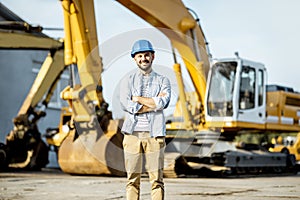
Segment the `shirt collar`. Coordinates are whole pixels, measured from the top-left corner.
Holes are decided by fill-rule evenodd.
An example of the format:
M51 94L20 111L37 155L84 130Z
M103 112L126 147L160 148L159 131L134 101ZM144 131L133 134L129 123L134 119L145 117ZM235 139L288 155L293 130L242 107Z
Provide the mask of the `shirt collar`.
M150 77L154 75L154 70L152 68L152 71L147 75ZM142 70L138 69L138 75L140 76L144 76L144 74L140 71Z

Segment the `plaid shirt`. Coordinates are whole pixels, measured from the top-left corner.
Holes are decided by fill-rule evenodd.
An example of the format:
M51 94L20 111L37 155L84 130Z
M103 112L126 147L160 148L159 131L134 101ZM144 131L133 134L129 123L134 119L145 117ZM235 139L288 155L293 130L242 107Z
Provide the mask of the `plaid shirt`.
M152 97L155 103L156 107L154 111L148 113L148 117L150 129L150 133L151 137L166 136L165 118L163 112L164 109L167 108L170 101L171 93L171 88L169 79L152 71L149 75L150 81L149 79L150 86L149 93L149 97ZM137 122L137 112L141 109L142 105L138 103L131 100L133 96L142 96L142 82L143 74L138 69L133 73L128 75L121 81L120 92L120 102L122 107L125 112L125 120L122 127L122 132L125 133L132 134L133 131ZM164 97L158 96L161 93L165 93Z

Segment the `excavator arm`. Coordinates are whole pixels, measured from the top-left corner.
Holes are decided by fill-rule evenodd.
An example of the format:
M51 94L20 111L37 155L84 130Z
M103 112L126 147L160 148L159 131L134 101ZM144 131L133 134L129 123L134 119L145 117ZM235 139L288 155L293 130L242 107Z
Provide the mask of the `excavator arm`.
M100 107L100 104L103 103L101 78L102 66L101 59L99 55L94 9L93 1L67 0L61 0L64 16L65 38L65 65L70 66L73 76L71 85L62 92L61 96L64 100L68 100L73 110L73 115L75 121L82 122L91 122L94 111L93 105ZM77 71L79 76L79 80L74 76ZM87 104L93 104L90 106Z
M64 16L65 40L65 65L69 66L71 70L71 84L61 92L62 99L67 100L69 104L69 108L64 108L61 115L61 120L58 133L47 139L48 143L58 148L58 162L62 170L67 173L86 174L107 174L124 175L124 168L122 147L122 135L119 131L119 121L113 120L111 112L107 110L108 104L103 100L101 79L102 65L99 53L93 1L77 0L61 0Z

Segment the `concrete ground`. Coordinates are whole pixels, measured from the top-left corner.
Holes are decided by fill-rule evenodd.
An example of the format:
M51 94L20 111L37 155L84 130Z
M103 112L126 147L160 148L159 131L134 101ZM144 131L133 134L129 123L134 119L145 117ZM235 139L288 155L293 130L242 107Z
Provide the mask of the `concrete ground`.
M40 172L4 172L0 173L0 200L48 200L59 199L63 200L67 199L78 200L114 200L125 199L125 191L126 177L86 176L78 176L66 174L56 169L44 169ZM200 199L211 200L215 199L230 200L236 199L241 200L261 200L259 199L269 200L300 199L300 174L296 175L290 176L264 177L230 178L165 178L166 200L196 200ZM143 177L141 187L141 200L147 199L151 199L150 194L150 185L147 177Z

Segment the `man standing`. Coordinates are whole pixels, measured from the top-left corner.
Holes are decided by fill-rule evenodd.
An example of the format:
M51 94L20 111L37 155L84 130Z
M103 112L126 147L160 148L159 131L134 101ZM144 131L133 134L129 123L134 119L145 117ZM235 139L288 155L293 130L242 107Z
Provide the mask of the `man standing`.
M154 50L151 43L146 40L137 40L132 47L131 55L138 67L138 69L124 78L121 83L120 99L121 105L126 114L122 129L124 136L123 144L125 160L125 166L127 173L126 195L128 200L136 200L140 198L140 181L142 170L142 164L144 154L146 163L145 167L148 173L151 186L151 196L153 200L160 200L164 199L163 167L164 161L165 137L166 134L165 119L163 111L169 105L171 94L171 88L170 83L167 77L158 74L152 70L152 63L155 57Z

